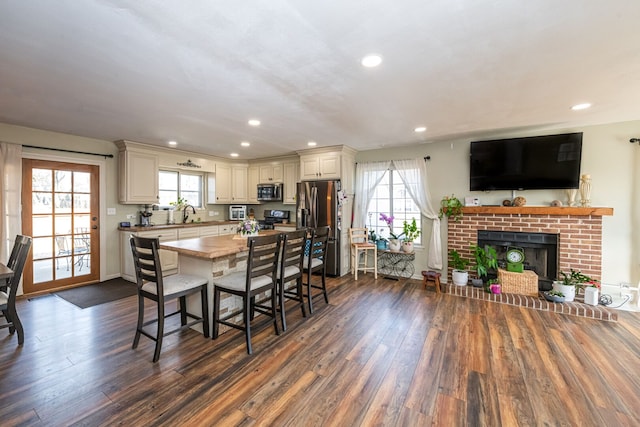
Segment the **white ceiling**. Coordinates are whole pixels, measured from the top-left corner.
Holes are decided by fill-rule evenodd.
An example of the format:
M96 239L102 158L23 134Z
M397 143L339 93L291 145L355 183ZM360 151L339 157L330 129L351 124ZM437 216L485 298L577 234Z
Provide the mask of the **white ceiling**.
M640 1L636 0L312 0L167 0L159 1L95 0L4 0L0 2L0 122L109 140L125 139L162 146L174 138L181 149L226 157L234 150L244 158L274 156L307 148L307 141L314 140L320 146L345 144L359 150L421 143L462 135L471 139L508 132L537 131L640 119ZM382 65L372 70L360 66L360 59L372 51L384 57ZM570 111L572 104L590 101L592 108L578 112ZM258 129L246 125L249 118L259 118L263 123ZM429 126L424 135L412 132L417 125ZM239 147L243 139L252 143L249 149Z

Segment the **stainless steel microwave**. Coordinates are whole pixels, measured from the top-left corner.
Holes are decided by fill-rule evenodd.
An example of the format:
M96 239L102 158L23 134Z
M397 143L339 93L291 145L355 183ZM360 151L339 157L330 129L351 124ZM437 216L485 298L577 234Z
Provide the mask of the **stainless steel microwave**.
M277 184L258 184L257 189L257 201L283 201L283 183Z

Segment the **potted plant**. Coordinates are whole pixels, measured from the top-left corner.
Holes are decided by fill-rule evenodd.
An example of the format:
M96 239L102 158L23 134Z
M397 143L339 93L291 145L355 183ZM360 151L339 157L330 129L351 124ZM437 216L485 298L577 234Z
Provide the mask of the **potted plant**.
M413 247L413 241L421 234L421 230L418 229L416 220L413 217L412 220L409 224L406 220L403 223L403 235L405 236L403 240L403 251L409 253L413 252L414 248Z
M375 230L370 230L369 233L369 241L375 244L376 244L378 250L383 250L387 249L387 240L379 235L375 233Z
M468 282L468 273L466 269L470 262L469 260L464 258L460 255L458 251L453 249L449 251L449 259L453 270L452 273L452 279L454 284L458 286L466 286Z
M566 302L570 302L574 301L577 289L586 285L591 286L597 286L598 282L590 277L583 274L579 270L570 269L570 273L560 272L563 280L554 281L553 286L553 290L563 294Z
M470 247L473 259L474 267L473 269L476 271L476 278L472 279L472 284L477 287L481 287L486 280L489 270L498 268L497 252L491 245L485 245L483 247L473 244Z
M397 252L401 249L400 236L401 238L403 234L397 235L393 232L393 226L394 216L388 216L384 213L380 213L380 220L385 222L389 229L389 234L388 247L390 251Z
M463 216L462 211L463 205L461 201L456 197L452 194L451 196L444 196L441 201L439 212L439 218L441 219L446 216L447 218L456 222Z

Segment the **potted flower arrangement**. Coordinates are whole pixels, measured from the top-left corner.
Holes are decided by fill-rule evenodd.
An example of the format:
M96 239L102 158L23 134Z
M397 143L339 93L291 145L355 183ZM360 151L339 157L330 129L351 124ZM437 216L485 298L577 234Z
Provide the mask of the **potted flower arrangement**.
M168 211L168 216L167 223L169 224L173 224L175 223L174 218L174 211L178 211L183 209L187 204L187 200L181 197L177 197L179 198L175 201L168 204L172 207Z
M492 246L488 245L482 247L472 244L470 247L473 258L474 268L477 277L472 280L472 284L477 287L481 287L486 279L490 269L498 269L497 251Z
M418 229L416 219L412 217L412 221L410 223L405 220L403 223L403 235L405 236L403 240L403 245L402 247L404 252L410 253L414 250L413 246L413 242L416 238L420 236L421 232L422 231Z
M444 196L441 201L439 212L439 218L441 219L446 216L447 218L456 222L462 217L462 209L463 205L461 201L456 197L452 194L451 196Z
M245 237L256 236L258 235L259 227L259 223L254 219L246 219L248 220L241 221L238 226L238 231L240 235Z
M400 238L403 234L397 235L393 232L393 226L394 216L388 216L384 213L380 213L380 220L386 223L389 230L389 240L388 242L389 250L396 252L398 252L401 248Z
M570 302L574 301L577 289L587 286L600 287L599 282L583 274L579 271L572 269L571 268L569 273L561 272L562 280L554 281L553 286L553 290L562 293L565 297L565 301Z
M375 244L376 244L378 250L383 250L387 249L387 240L379 235L378 235L373 229L369 231L369 241Z
M453 270L452 273L452 279L454 284L460 286L466 286L468 282L468 273L466 269L470 262L469 260L464 258L460 255L458 251L451 249L449 252L449 258Z

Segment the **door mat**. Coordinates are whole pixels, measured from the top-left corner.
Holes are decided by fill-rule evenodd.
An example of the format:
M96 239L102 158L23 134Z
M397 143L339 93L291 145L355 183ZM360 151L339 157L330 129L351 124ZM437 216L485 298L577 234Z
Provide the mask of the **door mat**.
M137 294L137 285L120 278L117 278L99 283L61 291L55 293L55 295L73 304L82 309L114 301Z

